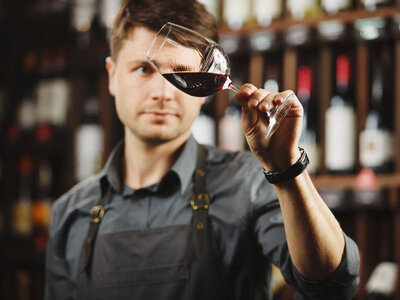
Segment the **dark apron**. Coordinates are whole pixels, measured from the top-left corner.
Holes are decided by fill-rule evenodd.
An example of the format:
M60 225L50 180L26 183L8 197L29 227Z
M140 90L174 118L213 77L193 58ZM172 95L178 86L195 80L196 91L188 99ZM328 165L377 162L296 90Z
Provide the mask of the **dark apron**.
M99 203L91 209L89 230L81 252L77 282L77 294L76 299L110 299L177 300L218 300L229 299L222 262L208 219L208 208L210 201L206 189L205 164L206 150L199 144L196 171L194 175L194 196L189 200L193 211L193 218L191 224L119 232L97 236L98 229L104 214L104 207L110 196L110 188L103 192Z

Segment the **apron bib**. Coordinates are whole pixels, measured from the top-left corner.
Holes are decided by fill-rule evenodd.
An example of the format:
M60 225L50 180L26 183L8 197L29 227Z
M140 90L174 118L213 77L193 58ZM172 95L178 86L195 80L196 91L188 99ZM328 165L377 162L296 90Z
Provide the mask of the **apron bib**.
M87 237L82 248L77 279L77 292L76 299L80 300L101 299L186 300L219 300L230 299L226 285L224 268L208 219L208 209L210 202L206 187L205 165L206 151L204 147L199 144L196 171L194 177L194 194L190 201L193 212L192 224L145 229L124 231L97 236L97 232L104 214L104 206L109 199L110 193L109 189L103 193L99 203L90 210L90 224Z

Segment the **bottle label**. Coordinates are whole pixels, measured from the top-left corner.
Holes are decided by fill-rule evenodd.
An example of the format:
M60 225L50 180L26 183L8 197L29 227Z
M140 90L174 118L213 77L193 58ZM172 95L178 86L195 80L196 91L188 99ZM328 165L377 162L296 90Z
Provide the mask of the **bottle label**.
M25 236L30 234L32 230L31 206L31 202L27 199L20 199L15 205L13 208L13 228L15 233L21 236Z
M352 169L355 164L356 135L355 128L356 123L354 111L351 107L345 106L331 106L326 113L326 136L325 159L327 168L334 171L344 171Z
M392 139L390 134L388 131L377 129L368 129L363 131L360 135L360 161L363 166L372 168L379 167L383 165L391 159L392 155Z
M336 64L336 68L337 72L336 76L336 80L339 85L348 85L350 76L350 63L349 58L345 55L341 55L337 57Z
M302 99L307 99L310 97L311 91L311 69L307 66L300 66L298 70L298 88L297 92L299 97Z

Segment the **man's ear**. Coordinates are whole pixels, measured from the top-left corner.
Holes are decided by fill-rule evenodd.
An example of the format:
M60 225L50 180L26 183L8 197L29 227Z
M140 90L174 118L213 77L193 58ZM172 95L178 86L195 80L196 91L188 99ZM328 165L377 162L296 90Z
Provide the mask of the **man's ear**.
M114 84L116 69L116 63L114 59L112 57L108 56L106 59L106 67L108 74L108 87L109 93L113 96L115 96L115 82Z

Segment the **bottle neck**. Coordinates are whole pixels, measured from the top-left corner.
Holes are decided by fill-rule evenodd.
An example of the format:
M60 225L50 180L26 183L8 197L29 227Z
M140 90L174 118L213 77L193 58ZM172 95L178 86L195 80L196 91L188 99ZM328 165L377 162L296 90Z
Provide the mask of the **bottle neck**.
M311 69L307 66L300 66L298 70L298 74L297 93L301 102L302 102L303 106L308 106L311 95Z
M336 91L341 95L345 95L349 93L349 86L348 82L337 82L336 87Z
M377 110L381 110L383 105L383 72L381 63L377 62L374 68L374 72L371 93L371 108Z
M352 106L352 102L350 94L350 61L348 56L344 55L339 55L336 59L336 86L335 95L340 97L333 97L337 103L339 98L340 98L343 104L350 105Z

